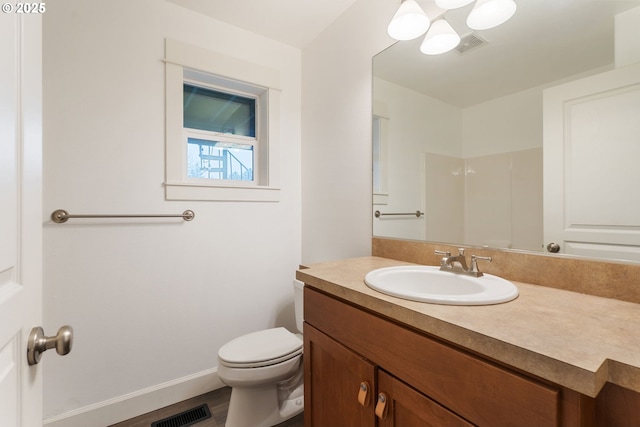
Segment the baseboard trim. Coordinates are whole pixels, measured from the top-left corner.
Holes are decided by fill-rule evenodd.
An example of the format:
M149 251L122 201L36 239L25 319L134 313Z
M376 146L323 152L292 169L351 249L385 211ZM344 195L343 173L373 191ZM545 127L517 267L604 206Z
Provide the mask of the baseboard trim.
M98 426L108 426L161 408L215 390L224 386L217 375L217 367L184 377L94 404L73 410L44 420L43 425L49 427L75 427Z

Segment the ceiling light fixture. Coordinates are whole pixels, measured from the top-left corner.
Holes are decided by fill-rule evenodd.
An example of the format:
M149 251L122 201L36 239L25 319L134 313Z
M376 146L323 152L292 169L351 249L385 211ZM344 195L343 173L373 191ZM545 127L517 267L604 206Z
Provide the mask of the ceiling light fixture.
M477 2L467 18L467 24L471 29L478 30L483 30L493 28L505 22L514 15L517 8L516 3L512 0L477 0Z
M436 20L430 30L430 19L415 0L403 0L387 28L388 34L393 38L400 41L412 40L428 32L420 48L421 52L431 55L444 53L453 49L460 43L460 37L448 22L443 19ZM466 22L468 27L474 30L484 30L493 28L505 22L515 14L517 6L514 0L434 0L437 7L444 10L437 16L441 18L448 10L460 8L476 1L476 3L467 17Z
M430 20L426 14L415 0L404 0L395 14L388 26L387 30L389 35L396 40L412 40L424 34L430 26Z
M461 38L447 21L441 19L434 22L429 29L425 38L420 47L421 52L428 55L435 55L447 52L455 48L460 42Z

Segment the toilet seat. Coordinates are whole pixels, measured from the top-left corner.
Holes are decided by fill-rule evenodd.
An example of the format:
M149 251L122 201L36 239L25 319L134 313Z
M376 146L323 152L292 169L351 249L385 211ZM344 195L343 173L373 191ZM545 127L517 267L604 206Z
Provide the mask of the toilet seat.
M278 327L247 334L234 339L221 347L218 353L218 359L220 363L228 367L239 368L254 368L267 366L279 363L294 358L302 353L303 342L301 338L282 327Z

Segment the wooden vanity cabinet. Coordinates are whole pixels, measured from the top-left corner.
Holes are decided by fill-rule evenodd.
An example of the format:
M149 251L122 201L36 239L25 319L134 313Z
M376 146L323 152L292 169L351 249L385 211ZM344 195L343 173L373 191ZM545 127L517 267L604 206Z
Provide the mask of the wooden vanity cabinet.
M375 426L374 412L371 408L371 402L374 391L371 387L375 385L376 370L373 364L305 323L303 335L305 341L304 345L305 405L305 426ZM368 394L362 404L358 402L358 395L361 385L369 388L363 391ZM311 393L307 392L308 388L307 384L313 384Z
M307 324L304 329L305 343L305 426L336 426L355 427L376 426L376 410L382 411L378 418L378 427L408 427L412 426L429 427L472 427L473 425L443 408L435 402L387 373L378 369L373 364ZM380 403L376 389L388 400Z
M306 286L304 303L305 427L351 427L474 426L500 427L519 426L589 426L593 417L593 400L572 391L520 374L416 331ZM364 397L363 388L369 392ZM385 405L379 402L381 395Z

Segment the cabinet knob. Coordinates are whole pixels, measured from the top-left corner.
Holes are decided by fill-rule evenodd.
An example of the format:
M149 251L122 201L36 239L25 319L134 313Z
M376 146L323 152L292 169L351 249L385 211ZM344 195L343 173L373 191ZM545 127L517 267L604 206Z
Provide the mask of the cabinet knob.
M370 387L368 382L364 381L360 383L360 385L358 395L358 401L361 406L366 407L369 405L370 397Z
M387 413L388 403L389 400L388 396L384 393L379 393L378 396L378 400L375 409L375 414L378 418L383 419L386 417Z

